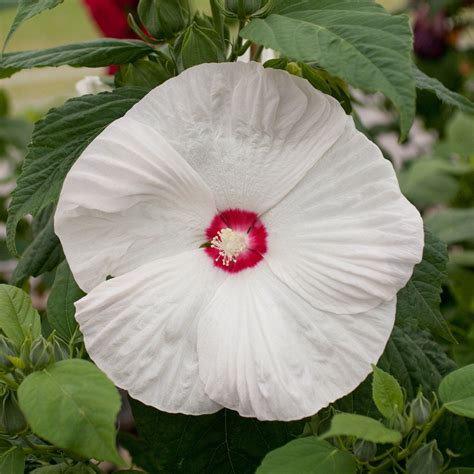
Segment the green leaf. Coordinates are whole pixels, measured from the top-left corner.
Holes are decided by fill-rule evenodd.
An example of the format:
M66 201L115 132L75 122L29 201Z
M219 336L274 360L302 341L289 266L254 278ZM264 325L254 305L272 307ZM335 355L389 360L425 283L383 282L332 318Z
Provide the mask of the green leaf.
M211 415L195 416L164 413L131 399L132 408L138 431L147 444L149 452L153 453L160 468L157 472L194 474L192 473L221 473L234 472L240 474L253 474L267 452L283 445L300 434L304 427L304 421L286 423L282 422L262 422L249 418L242 418L235 412L225 409Z
M38 276L54 269L65 258L58 238L54 232L53 220L52 216L48 223L29 246L23 254L14 272L12 279L15 285L21 285L29 276Z
M372 389L372 396L376 406L379 411L385 418L390 419L394 417L397 413L402 414L404 407L404 397L400 385L394 377L386 372L374 366Z
M426 218L425 223L427 228L441 239L448 244L450 244L467 241L474 241L474 208L467 209L448 209L442 210Z
M47 319L53 329L66 341L70 341L77 333L78 326L74 317L75 313L74 303L86 294L77 285L66 261L63 261L57 269L55 279L48 298L47 309Z
M124 40L108 38L50 48L46 49L6 53L0 56L0 78L7 77L18 70L41 67L69 65L75 67L102 67L114 64L123 64L135 61L154 52L153 48L139 40Z
M31 471L31 474L94 474L96 471L92 468L82 463L71 466L71 465L64 463L60 464L41 467Z
M429 329L438 335L452 342L454 339L448 325L440 311L440 295L442 291L442 284L446 278L446 265L448 259L446 245L430 232L425 229L425 245L423 253L423 260L415 267L412 277L404 288L400 290L397 296L397 318L398 324L405 324Z
M357 472L355 460L353 456L336 448L327 442L313 436L294 440L284 446L273 451L266 455L260 467L257 469L256 474L315 474L319 473L323 474L354 474Z
M460 416L474 418L474 363L449 373L441 382L439 389L439 396L446 409Z
M25 455L21 449L14 447L9 450L0 456L0 472L3 474L20 474L24 472L25 466Z
M332 420L330 429L320 437L323 439L341 435L348 436L353 436L359 439L376 443L390 443L394 444L401 441L402 435L397 431L387 428L380 422L374 419L361 415L345 413L335 414Z
M120 396L111 381L92 363L78 359L70 359L55 363L41 371L32 373L24 379L18 390L19 404L34 433L40 437L59 447L73 452L84 457L112 461L122 466L123 462L117 452L115 445L115 421L121 405Z
M41 321L38 312L33 308L30 297L22 290L13 286L2 284L0 287L0 328L10 340L11 339L19 348L27 336L31 335L33 339L39 336L41 332Z
M52 9L65 1L63 0L19 0L17 12L6 38L4 44L3 48L4 50L11 37L16 30L22 23L31 18L37 15L43 11L48 9Z
M474 103L465 97L446 88L441 82L434 78L428 76L415 66L413 68L417 89L428 90L434 93L442 101L457 108L466 113L470 114L474 114Z
M140 88L124 87L113 91L94 95L88 95L71 99L62 106L49 111L45 118L36 124L29 150L25 160L22 172L12 196L7 223L7 242L10 252L16 253L15 238L17 224L21 218L28 214L36 215L40 210L58 199L64 178L75 161L91 141L111 122L121 117L146 94L147 90Z
M379 91L386 95L400 112L401 130L402 138L406 137L415 116L415 101L416 95L411 56L412 37L407 15L390 15L380 6L369 0L320 0L316 2L309 0L277 0L272 14L264 19L254 19L240 32L243 37L278 51L293 60L316 63L330 73L345 80L353 86L373 92Z
M378 362L378 366L388 373L392 374L407 392L407 397L410 399L415 397L418 389L421 385L427 395L436 390L443 376L455 368L454 362L448 358L443 348L431 339L429 333L415 330L407 326L401 327L395 326L382 357Z
M121 86L125 85L143 87L149 90L163 83L175 75L174 64L171 59L163 55L155 60L142 59L129 64L123 65L120 69L119 73L115 77L115 81L117 85Z

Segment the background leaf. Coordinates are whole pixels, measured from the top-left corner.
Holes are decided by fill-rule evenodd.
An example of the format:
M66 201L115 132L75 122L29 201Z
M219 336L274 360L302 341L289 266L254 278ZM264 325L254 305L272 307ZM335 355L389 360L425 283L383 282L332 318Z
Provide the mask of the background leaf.
M390 15L380 5L368 0L320 0L316 2L309 0L277 0L271 15L264 19L254 19L241 32L242 36L266 47L274 49L294 60L316 63L330 73L345 80L351 85L373 92L379 91L386 95L400 112L401 134L405 137L414 119L416 94L411 57L412 38L407 15Z
M356 464L354 459L349 453L341 451L327 442L312 436L295 440L278 449L275 450L266 455L261 465L256 472L258 474L288 474L292 473L305 474L313 474L317 473L326 474L356 474Z
M51 9L61 4L65 0L19 0L17 12L6 38L4 44L4 48L5 48L11 37L16 30L22 23L31 18L37 15L43 11L47 9Z
M2 284L0 287L0 328L10 340L11 339L19 348L27 336L31 335L33 339L39 336L41 332L41 321L38 312L33 308L30 297L25 292L18 288L11 286Z
M428 76L415 66L414 67L414 75L417 88L431 91L442 101L458 108L465 113L474 114L474 103L462 95L452 91L445 87L441 82L434 78Z
M404 288L400 290L397 296L397 324L415 327L426 328L450 341L454 341L447 323L442 315L439 307L441 299L442 285L446 278L446 266L448 258L446 246L442 241L430 232L425 230L425 243L422 262L415 266L412 277Z
M214 473L234 472L241 474L253 474L267 452L284 444L302 433L305 421L287 423L281 422L262 422L249 418L242 418L235 412L225 409L211 415L195 416L164 413L131 399L132 408L138 431L147 444L148 448L154 455L159 468L156 472L196 474L205 472Z
M54 363L41 371L32 373L23 380L18 391L19 404L34 433L57 446L88 458L112 461L122 466L123 462L115 449L115 421L121 405L120 396L111 381L92 363L78 359L70 359Z
M474 363L454 371L449 374L442 380L438 390L440 398L447 409L453 413L470 418L474 418Z
M323 434L322 438L327 438L337 436L351 436L376 443L397 443L402 440L402 435L397 431L387 428L380 422L372 418L356 414L344 413L339 413L332 418L330 430Z
M86 294L78 287L70 270L67 261L63 261L57 268L54 282L48 299L47 308L47 319L51 326L65 341L69 342L76 334L78 325L74 317L75 313L75 308L74 303Z
M67 65L75 67L102 67L114 64L123 64L132 62L154 52L153 48L139 40L124 40L107 38L80 43L76 43L47 49L6 53L0 56L0 78L8 77L13 73L23 69L37 67L58 66Z
M50 110L44 119L36 124L32 139L17 186L13 192L7 224L7 243L10 251L16 254L15 238L16 228L20 219L28 214L35 214L50 203L57 201L65 176L75 161L90 142L111 122L121 117L146 94L146 90L139 88L123 87L113 91L95 95L88 95L68 100L63 106Z
M474 208L464 209L456 209L452 208L443 210L442 210L426 218L425 223L428 229L435 234L446 243L449 244L467 241L474 241Z

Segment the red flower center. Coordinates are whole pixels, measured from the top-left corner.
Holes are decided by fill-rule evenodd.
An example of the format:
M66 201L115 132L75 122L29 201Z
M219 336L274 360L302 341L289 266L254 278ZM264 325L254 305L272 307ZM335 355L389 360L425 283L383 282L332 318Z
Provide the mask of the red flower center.
M206 253L213 259L214 265L225 271L232 273L236 273L248 268L256 266L263 258L263 256L267 250L267 233L265 227L258 217L256 213L239 209L230 209L220 213L214 217L210 225L206 230L206 235L210 243L210 247L205 248Z

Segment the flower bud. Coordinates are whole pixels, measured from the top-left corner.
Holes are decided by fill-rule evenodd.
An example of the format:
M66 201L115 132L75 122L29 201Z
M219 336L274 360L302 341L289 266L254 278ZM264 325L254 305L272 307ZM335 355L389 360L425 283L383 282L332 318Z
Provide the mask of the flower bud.
M53 361L52 350L52 345L46 340L41 336L32 343L30 352L29 357L29 361L33 369L40 370L44 368L48 365Z
M150 34L157 39L172 39L189 24L190 18L190 9L188 0L140 0L138 7L138 14L142 23Z
M269 0L225 0L225 12L242 20L251 17L261 14L268 10L270 6Z
M418 426L423 425L430 419L431 411L431 405L429 401L423 396L422 392L419 392L416 398L411 402L410 407L410 413L413 419L414 423Z
M4 397L0 404L0 426L6 433L13 434L19 433L25 430L27 426L27 423L16 399L14 392L8 392Z
M52 357L55 362L71 358L70 357L69 348L63 341L56 337L55 337L50 341L51 347Z
M389 428L400 432L403 434L407 433L411 427L410 428L410 424L405 418L405 417L398 413L392 417L388 422Z
M12 363L9 357L16 357L18 354L14 343L4 336L0 334L0 368L4 369L8 369L12 367Z
M376 455L377 447L375 443L359 439L354 442L353 448L353 452L356 457L362 461L369 461L373 459Z
M173 49L173 53L179 72L201 63L214 62L220 62L225 60L225 53L220 45L220 39L216 31L200 26L197 22L193 22L193 24L183 31L176 41Z
M444 462L442 454L438 449L436 440L434 440L429 443L419 448L407 461L407 470L408 474L418 474L422 472L431 473L436 473L440 472Z

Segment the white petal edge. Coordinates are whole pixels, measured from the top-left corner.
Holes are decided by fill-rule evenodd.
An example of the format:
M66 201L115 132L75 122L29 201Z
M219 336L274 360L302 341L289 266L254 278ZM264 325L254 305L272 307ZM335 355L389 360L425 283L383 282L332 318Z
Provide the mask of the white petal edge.
M372 370L370 365L376 363L384 350L394 324L396 299L360 314L338 315L316 310L279 280L264 262L250 271L233 275L223 283L210 303L203 311L198 328L199 373L208 396L223 406L238 411L241 416L269 420L289 421L312 415L330 403L354 390Z
M55 216L55 231L61 241L65 254L78 285L87 293L109 276L119 276L157 258L173 255L199 247L206 240L205 231L216 211L214 199L211 192L202 180L156 130L129 117L123 117L107 127L86 149L73 166L65 179Z
M225 273L215 268L207 255L201 249L176 256L157 260L119 277L104 282L76 304L76 318L80 325L87 351L91 358L117 386L128 391L132 397L146 404L167 412L195 415L213 413L222 408L204 393L202 383L198 375L198 361L196 348L198 313L207 304L226 277Z
M356 313L366 311L385 301L391 301L400 289L404 287L413 272L414 265L421 261L424 242L423 223L419 212L401 193L393 167L383 156L379 148L358 131L351 120L336 143L285 198L261 218L268 230L268 251L264 257L276 275L291 288L316 308L335 313Z
M342 132L348 118L336 100L316 90L304 79L291 75L285 71L263 68L259 63L204 64L189 69L155 89L126 114L143 123L151 123L188 162L198 173L214 193L217 207L221 211L233 208L240 208L259 213L264 212L285 196L333 143Z

